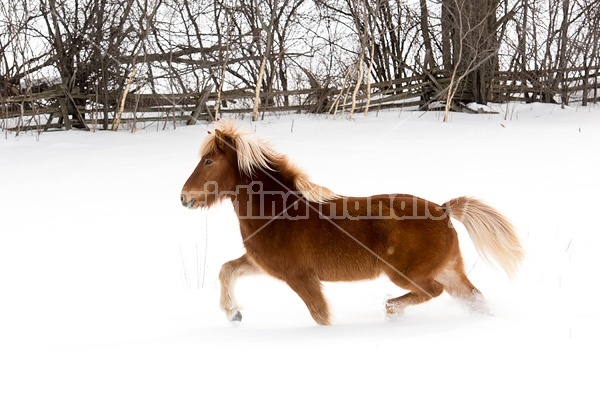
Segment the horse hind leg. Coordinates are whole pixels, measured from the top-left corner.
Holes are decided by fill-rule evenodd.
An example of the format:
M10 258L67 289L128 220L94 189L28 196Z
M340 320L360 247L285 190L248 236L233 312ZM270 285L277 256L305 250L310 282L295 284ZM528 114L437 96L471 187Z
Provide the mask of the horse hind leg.
M483 295L472 283L468 278L464 270L464 265L461 257L459 257L435 277L436 281L443 285L444 289L453 297L457 299L474 311L486 314L490 313Z
M229 321L236 322L240 322L242 318L241 312L234 295L234 289L238 278L245 275L252 275L261 273L263 271L249 260L245 254L237 259L226 262L222 267L219 276L221 287L220 307L226 314Z
M400 287L410 290L410 292L402 296L386 300L386 315L391 316L403 313L406 307L423 303L440 295L444 289L440 283L432 279L428 280L424 280L419 282L411 281L405 278L404 279L396 278L391 280Z

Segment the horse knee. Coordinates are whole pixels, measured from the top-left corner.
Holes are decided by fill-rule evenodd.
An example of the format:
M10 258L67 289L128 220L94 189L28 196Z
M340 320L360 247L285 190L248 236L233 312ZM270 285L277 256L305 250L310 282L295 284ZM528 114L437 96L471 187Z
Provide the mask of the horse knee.
M219 274L219 280L222 281L229 280L233 274L234 270L238 268L240 264L239 259L234 259L236 260L231 260L227 262L222 265Z
M234 269L235 269L232 263L232 261L229 261L222 265L222 266L219 273L219 281L223 284L230 281L232 277Z
M223 285L223 283L228 283L237 278L245 274L254 274L259 273L259 269L252 263L249 260L245 254L240 257L236 259L228 261L222 265L219 275L219 279Z

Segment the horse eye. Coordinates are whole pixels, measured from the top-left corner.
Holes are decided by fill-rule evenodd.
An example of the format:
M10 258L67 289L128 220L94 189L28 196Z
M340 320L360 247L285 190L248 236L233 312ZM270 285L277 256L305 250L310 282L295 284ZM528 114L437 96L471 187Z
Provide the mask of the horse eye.
M206 159L204 165L210 165L214 162L212 160L208 159Z

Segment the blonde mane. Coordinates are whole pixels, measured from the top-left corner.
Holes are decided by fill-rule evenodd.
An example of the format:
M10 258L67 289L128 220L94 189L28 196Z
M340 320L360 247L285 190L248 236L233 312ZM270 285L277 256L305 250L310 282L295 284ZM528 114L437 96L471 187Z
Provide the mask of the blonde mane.
M256 134L240 131L232 120L226 120L215 123L214 133L209 132L200 149L200 158L219 150L217 145L222 144L229 147L237 154L238 167L241 173L251 177L257 169L261 169L268 173L272 171L291 177L295 187L290 189L300 192L306 199L312 202L322 203L341 197L329 189L312 182L304 172L294 164L284 155L278 153Z

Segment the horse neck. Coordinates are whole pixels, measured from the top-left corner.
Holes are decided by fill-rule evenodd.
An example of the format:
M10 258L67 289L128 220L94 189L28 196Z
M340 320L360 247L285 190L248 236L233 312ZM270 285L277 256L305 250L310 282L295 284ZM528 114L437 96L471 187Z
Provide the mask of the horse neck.
M250 226L255 224L251 221L257 221L257 225L263 225L265 221L282 215L286 212L286 209L293 205L299 198L292 181L273 171L258 171L252 178L248 177L242 178L236 189L236 193L234 199L234 207L240 221L249 221Z

